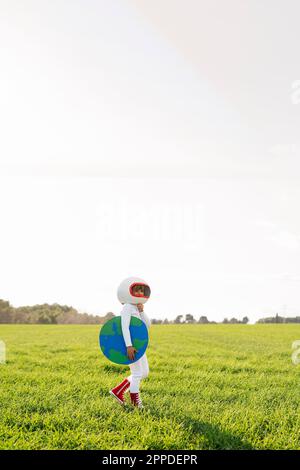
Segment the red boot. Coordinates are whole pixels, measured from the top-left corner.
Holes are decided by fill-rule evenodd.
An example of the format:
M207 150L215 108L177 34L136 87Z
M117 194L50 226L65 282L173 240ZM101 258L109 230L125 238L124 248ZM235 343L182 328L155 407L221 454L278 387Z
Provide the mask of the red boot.
M130 383L127 378L125 380L108 392L112 395L112 396L118 400L120 404L124 405L125 403L124 395L125 391L129 388L130 384Z
M143 408L143 406L142 401L138 392L136 393L134 393L130 392L131 401L132 405L133 405L139 408Z

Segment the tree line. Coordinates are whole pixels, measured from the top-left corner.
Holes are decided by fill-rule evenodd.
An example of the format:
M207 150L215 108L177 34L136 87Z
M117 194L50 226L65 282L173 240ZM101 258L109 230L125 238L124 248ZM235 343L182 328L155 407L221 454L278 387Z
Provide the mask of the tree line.
M61 305L56 303L52 304L45 304L29 306L24 306L15 308L7 301L0 299L0 323L25 324L102 324L115 316L114 313L110 312L103 316L97 315L93 315L86 313L79 313L73 306ZM151 320L152 324L190 324L194 323L207 324L216 324L215 320L210 322L206 316L202 316L197 320L190 314L179 315L173 320L164 319L164 320L152 318ZM233 318L229 319L225 318L223 323L239 323L246 324L249 320L247 316L240 320Z
M198 320L194 318L195 317L191 314L186 314L185 316L183 315L179 315L172 321L168 320L167 318L163 320L157 319L151 319L152 324L197 324L195 323L202 324L217 324L217 322L215 321L209 321L207 317L208 316L200 316ZM249 318L245 315L242 320L239 320L234 317L230 319L226 318L224 318L224 320L220 323L227 324L246 324L249 322Z
M56 303L51 305L46 303L45 304L30 306L26 306L15 308L7 301L0 299L0 323L39 324L102 324L114 316L113 312L108 312L106 315L102 316L85 313L80 313L74 308L72 306L60 305Z
M113 312L109 312L103 316L97 315L93 315L86 313L80 313L72 306L61 305L56 303L52 304L46 304L19 307L15 308L7 301L0 299L0 323L38 324L102 324L115 316ZM216 324L217 322L208 320L207 316L202 315L197 319L190 313L185 315L178 315L173 321L166 318L164 320L151 318L151 324ZM259 319L256 323L300 323L300 316L290 317L282 317L276 314L276 316ZM246 324L250 321L246 315L240 320L234 317L230 318L226 318L220 323L225 324Z
M257 323L300 323L300 316L290 317L282 317L277 314L276 315L275 317L269 317L263 318L257 321Z

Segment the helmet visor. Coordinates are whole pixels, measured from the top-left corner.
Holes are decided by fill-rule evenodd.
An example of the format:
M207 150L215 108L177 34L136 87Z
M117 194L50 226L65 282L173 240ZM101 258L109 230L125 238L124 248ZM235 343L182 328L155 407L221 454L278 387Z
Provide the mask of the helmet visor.
M135 283L130 286L130 294L134 297L149 298L151 293L150 287L148 285L139 283Z

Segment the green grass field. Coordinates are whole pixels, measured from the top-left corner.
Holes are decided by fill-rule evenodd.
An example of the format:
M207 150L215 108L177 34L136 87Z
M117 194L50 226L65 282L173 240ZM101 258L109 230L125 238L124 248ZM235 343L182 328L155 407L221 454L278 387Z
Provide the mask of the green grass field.
M5 340L7 351L7 363L0 365L0 449L9 449L300 449L300 365L293 365L291 359L291 343L300 338L300 325L160 325L151 327L149 348L147 353L151 375L141 384L141 394L145 409L123 408L108 394L108 390L128 374L128 367L115 366L102 355L98 343L99 326L27 325L0 325L0 339Z

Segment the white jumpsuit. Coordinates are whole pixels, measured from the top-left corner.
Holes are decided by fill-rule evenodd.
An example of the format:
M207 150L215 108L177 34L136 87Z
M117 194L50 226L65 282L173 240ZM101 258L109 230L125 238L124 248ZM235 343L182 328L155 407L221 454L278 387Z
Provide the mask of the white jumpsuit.
M146 325L149 329L151 322L147 315L143 312L139 312L139 311L136 305L127 303L126 305L125 303L121 312L121 323L122 331L126 347L132 346L130 332L129 328L131 316L139 317ZM129 365L131 374L128 378L130 385L130 392L135 393L139 392L139 387L141 379L146 378L149 373L149 368L146 353L137 361Z

